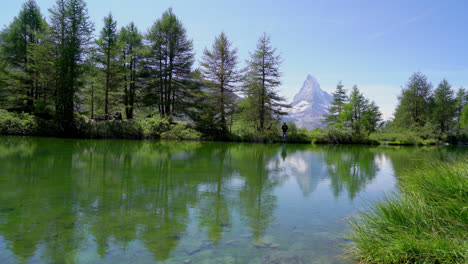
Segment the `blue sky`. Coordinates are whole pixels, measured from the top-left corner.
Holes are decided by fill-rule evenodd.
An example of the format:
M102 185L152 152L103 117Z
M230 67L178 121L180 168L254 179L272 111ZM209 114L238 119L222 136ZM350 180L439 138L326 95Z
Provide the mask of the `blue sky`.
M258 37L264 32L271 34L272 42L285 60L282 66L283 84L279 90L290 101L309 73L316 77L325 91L332 92L338 81L342 80L345 87L349 89L356 83L366 97L377 102L386 118L392 115L398 95L412 73L416 71L424 72L435 87L444 77L457 89L461 86L468 87L468 20L466 16L468 9L468 1L422 1L418 0L370 1L334 1L330 0L310 1L277 0L273 1L239 0L235 1L151 0L87 0L89 13L95 24L97 35L102 25L102 18L111 11L120 27L133 21L144 34L154 22L170 6L186 27L189 37L193 39L198 60L205 46L211 46L215 36L224 30L239 50L242 66L249 53L255 48ZM0 12L0 26L8 25L21 8L22 0L2 0ZM54 5L55 0L37 0L43 14L48 17L48 9Z

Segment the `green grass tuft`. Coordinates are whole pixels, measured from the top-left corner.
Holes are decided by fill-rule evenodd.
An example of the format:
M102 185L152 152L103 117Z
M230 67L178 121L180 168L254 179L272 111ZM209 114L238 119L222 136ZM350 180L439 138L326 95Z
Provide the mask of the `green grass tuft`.
M362 263L468 263L468 162L442 163L426 165L408 172L400 178L401 193L383 201L372 204L369 209L351 220L351 230L348 237L353 241L346 251L350 257Z

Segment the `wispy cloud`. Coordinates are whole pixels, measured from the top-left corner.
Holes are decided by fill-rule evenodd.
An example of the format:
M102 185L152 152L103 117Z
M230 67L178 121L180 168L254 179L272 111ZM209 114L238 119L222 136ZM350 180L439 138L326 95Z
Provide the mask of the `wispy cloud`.
M379 38L384 36L401 28L410 24L417 22L430 15L433 11L432 9L429 9L420 14L410 18L403 20L402 20L395 24L391 25L386 28L385 28L380 31L370 35L368 38L370 40Z

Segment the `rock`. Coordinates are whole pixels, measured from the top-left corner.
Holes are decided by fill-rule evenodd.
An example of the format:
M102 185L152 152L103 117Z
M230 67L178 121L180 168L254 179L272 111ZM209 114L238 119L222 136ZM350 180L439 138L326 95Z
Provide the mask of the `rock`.
M263 237L262 237L253 241L252 242L254 247L261 248L266 248L270 247L273 243L273 237L271 236L265 236Z
M186 261L185 259L183 263L186 264L190 264L191 262L191 260L190 259L186 259Z
M309 264L311 260L307 257L306 252L288 251L270 251L272 252L264 256L261 263L264 264Z

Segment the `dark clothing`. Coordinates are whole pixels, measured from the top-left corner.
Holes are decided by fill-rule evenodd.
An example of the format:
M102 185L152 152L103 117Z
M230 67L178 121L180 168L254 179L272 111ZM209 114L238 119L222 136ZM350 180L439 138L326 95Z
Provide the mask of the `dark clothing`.
M287 137L287 133L288 127L285 123L282 127L283 133L282 141L284 142L285 141Z

